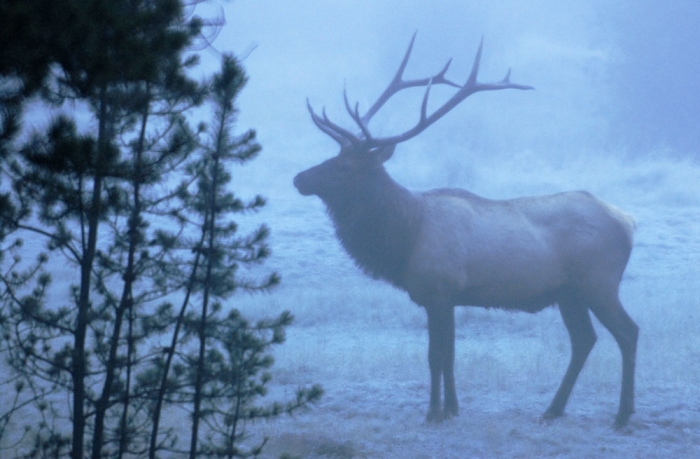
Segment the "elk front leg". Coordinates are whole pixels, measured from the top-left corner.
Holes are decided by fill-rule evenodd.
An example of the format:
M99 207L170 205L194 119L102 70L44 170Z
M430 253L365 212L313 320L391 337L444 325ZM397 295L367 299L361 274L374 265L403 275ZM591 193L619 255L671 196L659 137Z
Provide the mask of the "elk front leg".
M430 406L426 420L429 423L438 422L458 415L458 403L456 395L454 376L455 337L454 307L426 307L428 318L429 340L429 348L428 357L431 376ZM443 377L445 390L444 410L441 405L441 388Z

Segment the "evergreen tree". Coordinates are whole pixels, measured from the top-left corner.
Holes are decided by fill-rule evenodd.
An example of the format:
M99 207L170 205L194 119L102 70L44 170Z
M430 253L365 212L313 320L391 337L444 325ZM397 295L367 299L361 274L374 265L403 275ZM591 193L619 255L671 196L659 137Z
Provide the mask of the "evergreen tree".
M84 104L97 120L93 132L80 133L74 121L63 115L55 119L46 134L37 134L20 152L20 159L11 164L16 196L23 211L33 208L38 211L32 224L16 222L18 228L47 237L50 251L62 253L81 272L72 289L72 306L47 307L44 297L33 296L17 299L15 321L25 324L24 332L16 336L15 367L31 378L45 378L54 390L69 390L72 396L71 417L71 456L83 458L86 430L93 426L92 457L100 457L104 442L105 416L125 383L114 379L121 369L123 358L116 355L125 342L122 328L123 316L134 307L133 285L148 268L148 263L137 265L135 255L140 252L142 260L150 261L141 213L145 210L139 187L157 183L172 164L188 153L189 133L180 112L200 102L201 88L185 76L186 68L196 61L183 59L183 53L200 31L202 21L186 18L179 0L93 0L62 2L58 24L71 23L64 31L51 26L57 40L51 55L59 74L42 85L45 100L57 104L70 100ZM106 288L105 279L118 272L122 278L121 294ZM97 381L104 381L99 395L94 392ZM60 438L65 432L51 431L50 438ZM114 242L109 248L104 243L111 238ZM153 133L145 135L148 125Z
M16 396L0 416L0 438L11 415L34 406L33 447L28 456L74 457L155 457L158 451L182 452L175 436L160 427L161 413L174 406L191 407L192 425L187 454L242 457L260 450L243 451L239 447L245 421L288 413L320 398L321 388L300 389L295 400L284 404L257 405L270 379L269 346L282 343L291 314L253 324L226 306L234 292L267 290L280 281L275 272L254 280L241 275L242 267L260 263L269 256L267 226L241 237L233 216L261 209L265 200L258 195L246 203L228 190L231 166L247 163L261 151L253 131L234 136L235 99L247 80L239 63L231 56L224 57L221 72L210 81L198 84L186 75L198 59L187 51L204 26L200 19L185 14L182 0L9 0L0 4L0 22L11 26L0 31L0 39L9 38L0 54L0 155L3 177L11 179L12 189L0 192L0 245L8 232L44 238L50 259L44 254L28 264L19 257L21 240L0 247L0 325L3 341L1 349L14 371L0 382L0 386L11 387ZM46 131L18 140L24 103L36 96L60 111ZM185 113L206 101L213 110L212 126L190 127ZM95 122L84 126L59 110L65 102L90 112ZM60 292L52 282L56 269L65 270L72 265L70 292Z
M236 214L257 211L266 203L260 195L246 203L227 189L231 178L228 168L232 165L243 165L254 158L260 150L253 130L236 137L233 133L236 115L235 100L247 81L243 69L232 56L223 56L221 72L211 82L209 100L213 108L213 125L207 130L208 138L200 145L199 154L189 168L191 187L183 186L180 193L183 204L183 213L177 216L195 225L198 236L185 245L195 255L188 261L178 261L190 269L186 298L176 319L178 323L164 362L158 362L160 382L154 413L153 432L149 457L154 457L158 443L156 439L162 402L169 388L168 396L184 405L191 405L191 430L189 456L246 457L237 444L242 437L240 426L246 421L289 413L320 398L321 388L300 389L294 402L263 407L256 406L257 398L265 394L265 385L271 378L266 371L272 364L272 358L267 354L269 347L284 342L284 328L291 323L292 317L287 311L278 318L251 325L235 309L223 316L223 301L237 291L261 291L269 289L280 282L276 272L257 280L246 279L240 273L242 266L260 263L270 255L266 240L270 231L264 225L248 235L238 235L238 227L233 218ZM194 308L186 312L189 301Z

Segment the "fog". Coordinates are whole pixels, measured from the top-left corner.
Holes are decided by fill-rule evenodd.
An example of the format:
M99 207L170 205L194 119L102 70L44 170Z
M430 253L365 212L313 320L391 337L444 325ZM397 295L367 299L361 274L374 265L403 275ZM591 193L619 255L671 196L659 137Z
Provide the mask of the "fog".
M250 316L269 317L289 308L296 318L285 344L277 350L269 399L290 399L298 387L320 382L326 391L322 402L304 415L249 427L250 438L271 437L266 458L289 452L301 457L660 457L696 457L700 450L700 368L699 273L700 259L700 127L700 52L700 3L687 0L466 1L460 0L312 0L302 1L240 0L199 5L195 14L226 20L209 48L202 49L202 76L217 70L220 52L232 52L242 59L250 80L238 100L238 130L255 129L264 151L251 165L232 169L234 191L243 194L261 194L270 198L267 209L240 222L243 229L261 222L271 225L273 257L259 269L280 271L283 285L264 296L237 295L226 304ZM424 78L438 72L452 58L448 78L459 83L467 80L480 39L484 40L479 82L499 82L511 68L511 82L534 86L534 91L508 90L475 94L417 137L400 145L386 167L395 180L411 189L458 186L491 198L506 198L576 189L588 190L635 216L638 225L632 257L621 286L621 300L640 328L637 375L637 411L623 436L611 429L620 387L620 353L609 333L595 322L599 339L577 383L564 418L544 427L537 420L554 394L569 361L569 339L556 307L534 315L460 307L457 318L456 380L462 415L439 426L421 426L428 406L429 379L425 313L403 293L363 275L341 250L319 198L300 196L291 184L295 174L338 153L337 144L312 124L306 105L307 98L318 112L324 107L332 121L356 131L343 105L343 90L366 111L392 79L414 32L418 33L405 78ZM418 88L396 97L372 121L370 129L375 136L391 136L405 130L418 120L423 91ZM449 88L433 88L428 109L433 110L454 92ZM187 420L173 418L175 428L186 428ZM70 279L57 279L66 292Z
M435 74L450 57L454 61L447 75L456 81L465 81L481 36L485 40L480 78L484 82L501 80L510 66L514 82L535 86L535 92L507 91L474 95L417 139L400 146L396 158L411 157L424 164L457 154L465 165L483 156L533 151L556 158L572 158L593 151L637 156L661 151L697 156L700 134L697 124L700 107L696 79L700 72L700 55L693 46L700 41L700 7L689 1L666 3L650 1L600 1L558 2L553 0L469 2L457 1L322 1L286 2L241 0L228 4L221 13L227 20L213 47L244 57L250 81L240 100L240 126L256 128L269 160L292 167L306 166L335 153L335 145L313 126L305 106L306 97L319 110L325 105L332 120L353 127L342 103L342 87L347 87L349 98L365 109L375 100L394 74L413 33L418 32L414 51L406 73L407 79ZM420 91L403 96L377 116L371 127L376 135L392 135L416 120L422 95ZM449 90L433 92L430 106L436 106Z
M267 298L235 299L236 306L255 316L291 309L297 318L285 347L278 352L275 376L280 392L311 382L321 382L327 391L322 405L299 418L261 427L257 433L273 436L270 454L293 451L303 457L696 457L700 449L700 419L696 396L700 388L698 302L700 178L700 99L697 82L700 71L700 6L693 2L616 1L373 1L363 0L287 2L238 0L212 12L226 19L213 47L242 57L251 80L239 100L239 129L256 128L264 152L254 165L233 172L236 190L270 196L270 207L258 217L272 226L273 257L265 266L280 270L284 284ZM320 199L299 197L291 182L295 174L338 153L336 143L313 125L306 107L307 98L318 112L325 106L332 121L357 131L343 105L343 90L366 111L392 79L414 32L418 33L405 78L423 78L437 73L451 57L448 79L466 82L481 37L484 43L479 82L501 81L510 67L512 82L535 86L535 91L510 90L475 94L417 137L400 145L386 167L397 181L411 189L459 186L490 198L506 198L584 188L634 215L638 225L633 253L621 287L622 302L641 329L638 356L637 411L623 437L610 428L619 390L620 354L613 338L596 322L598 341L575 388L565 418L543 429L537 421L562 377L569 359L569 339L555 307L533 316L462 308L458 311L456 377L463 413L458 419L433 429L419 427L427 410L428 376L425 314L402 293L362 275L338 245ZM418 120L422 89L397 96L373 119L369 129L376 136L396 135ZM433 110L453 92L448 88L433 88L428 109ZM218 54L210 49L203 52L205 68L214 68Z

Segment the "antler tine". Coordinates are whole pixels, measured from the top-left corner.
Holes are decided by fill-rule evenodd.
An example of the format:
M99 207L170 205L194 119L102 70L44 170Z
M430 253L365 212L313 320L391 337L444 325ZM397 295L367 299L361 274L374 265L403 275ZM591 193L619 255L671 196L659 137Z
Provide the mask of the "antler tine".
M425 92L421 106L420 120L419 123L424 122L427 116L427 104L431 87L432 87L432 79L431 79L428 84Z
M362 142L359 138L349 131L332 122L328 117L326 113L325 106L322 111L323 119L323 123L330 129L334 131L352 144L358 145Z
M510 83L511 68L508 68L507 74L501 82L502 83Z
M320 130L328 135L341 144L345 140L336 133L328 128L318 116L314 111L307 97L307 108L309 111L313 122Z
M482 35L480 42L474 62L468 79L465 86L476 86L476 82L480 65L480 61L482 53L483 45L483 37Z
M348 131L333 123L329 120L326 114L325 108L322 110L323 118L318 116L313 109L308 98L307 99L307 107L314 123L320 130L332 138L342 146L346 146L350 143L359 143L359 140Z
M401 90L413 87L425 86L432 80L432 84L444 84L458 88L463 87L447 79L445 75L453 59L449 59L443 69L435 76L422 79L403 81L403 74L408 63L414 44L417 32L414 32L407 50L395 75L389 85L367 112L360 118L366 127L371 119L392 96Z
M430 86L437 81L428 81L428 86L422 102L420 119L414 127L403 133L392 137L376 139L373 139L373 146L379 146L396 144L407 140L417 135L443 116L465 99L476 92L491 90L514 89L526 90L535 89L531 86L516 84L510 82L510 68L502 81L495 83L478 83L477 79L483 47L483 38L482 36L471 71L466 83L446 102L429 116L426 113L426 109ZM442 78L444 73L437 75Z
M504 79L496 83L478 83L477 80L483 46L483 36L482 36L469 77L465 85L455 95L461 94L464 96L458 101L462 100L475 92L487 90L512 89L529 90L535 88L531 86L516 84L510 82L511 68L509 68Z
M439 72L436 76L432 78L433 82L437 82L443 84L444 84L455 87L460 88L461 86L446 79L445 75L452 61L452 58L450 58L441 72Z
M343 92L345 107L349 114L356 123L360 128L364 136L367 141L371 140L372 138L371 134L362 118L359 114L359 103L356 103L354 110L351 107L347 95L347 91L345 87Z
M415 31L411 39L408 48L396 73L389 85L376 101L365 114L362 118L364 124L366 125L376 113L389 99L395 93L402 89L402 81L403 73L406 67L410 57L417 33L417 31Z

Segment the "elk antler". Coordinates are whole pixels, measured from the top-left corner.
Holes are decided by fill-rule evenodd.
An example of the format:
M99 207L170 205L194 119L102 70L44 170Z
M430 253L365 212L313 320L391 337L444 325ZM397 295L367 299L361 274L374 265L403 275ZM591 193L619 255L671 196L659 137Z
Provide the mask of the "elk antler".
M482 38L469 77L463 86L454 83L445 77L452 60L448 61L441 71L432 77L414 80L403 80L403 74L409 59L414 43L416 34L414 33L406 53L397 72L389 85L364 115L359 115L359 104L355 104L354 108L350 105L345 89L343 94L346 110L361 130L361 136L354 134L329 120L324 109L322 118L316 115L307 98L307 107L316 126L343 146L352 144L357 147L362 146L367 149L382 146L397 144L413 138L450 111L466 98L477 92L490 90L513 89L528 90L534 87L510 82L510 68L502 81L494 83L478 83L477 78L483 46L483 36ZM391 137L379 138L374 138L367 127L370 120L393 95L405 88L426 86L422 102L419 121L414 127L403 133ZM457 92L439 108L427 116L427 104L431 87L437 84L443 84L454 87L459 88Z

